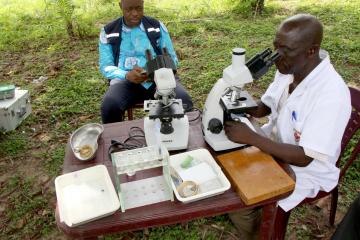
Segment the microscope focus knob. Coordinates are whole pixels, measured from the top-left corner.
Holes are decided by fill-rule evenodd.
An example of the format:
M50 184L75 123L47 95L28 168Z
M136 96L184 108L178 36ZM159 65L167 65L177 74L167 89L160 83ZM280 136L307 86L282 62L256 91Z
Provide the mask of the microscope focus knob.
M216 118L214 118L210 120L208 125L208 129L211 133L218 134L223 130L223 126L222 122L218 119Z

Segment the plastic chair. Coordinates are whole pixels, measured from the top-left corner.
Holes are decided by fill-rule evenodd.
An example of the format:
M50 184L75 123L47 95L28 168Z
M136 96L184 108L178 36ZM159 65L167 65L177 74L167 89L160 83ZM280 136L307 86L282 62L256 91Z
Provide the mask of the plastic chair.
M349 86L351 97L352 111L351 116L344 133L341 144L341 152L336 164L339 168L340 160L343 156L343 154L350 141L355 134L360 128L360 90L350 87ZM276 214L275 225L273 235L273 239L277 240L281 240L285 238L286 230L291 211L285 212L278 206ZM330 225L333 226L337 207L338 195L338 185L332 191L328 192L320 191L316 197L312 198L307 198L302 201L299 206L303 204L310 203L331 194L331 206L329 220ZM359 154L360 150L360 140L359 140L352 151L349 158L341 168L339 179L339 182L347 170Z

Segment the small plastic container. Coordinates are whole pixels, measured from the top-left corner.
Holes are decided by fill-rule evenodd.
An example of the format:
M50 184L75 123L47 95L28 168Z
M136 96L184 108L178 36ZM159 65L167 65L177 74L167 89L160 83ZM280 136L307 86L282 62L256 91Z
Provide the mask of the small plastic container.
M188 176L188 178L182 180L196 182L200 179L207 180L199 185L200 190L197 194L190 196L186 197L182 197L178 190L179 188L174 184L174 180L172 177L171 184L174 192L177 199L182 202L187 203L203 199L223 193L231 187L230 183L208 150L201 148L195 150L174 155L170 156L169 162L171 167L181 176ZM197 174L193 174L193 179L189 173L192 167L194 171L202 169L206 171L198 172L194 172ZM197 163L189 167L188 167L189 156ZM208 179L206 178L210 175L216 178ZM210 174L207 175L203 172L207 172ZM186 165L184 169L184 167L184 160ZM201 178L199 175L203 175ZM205 189L211 189L209 190L203 190Z
M0 85L0 100L10 99L14 98L15 94L15 85Z
M55 179L55 185L57 200L59 211L60 221L71 227L77 226L112 214L120 208L120 203L108 172L107 168L103 165L96 165L98 166L91 167L59 176Z

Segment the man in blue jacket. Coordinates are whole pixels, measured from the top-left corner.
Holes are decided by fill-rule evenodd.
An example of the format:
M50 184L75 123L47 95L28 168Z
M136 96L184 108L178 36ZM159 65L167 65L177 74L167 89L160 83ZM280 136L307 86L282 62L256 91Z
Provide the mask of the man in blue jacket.
M108 24L101 30L99 44L99 57L100 71L109 81L110 85L103 99L101 109L102 123L109 123L122 121L124 112L130 106L148 99L153 99L156 88L155 83L148 81L148 76L144 73L147 60L146 55L146 50L150 50L152 56L161 55L162 49L166 48L174 63L178 66L178 60L171 41L167 28L160 21L144 15L144 4L143 0L122 0L118 3L124 15ZM191 109L193 105L191 98L177 79L177 85L175 90L176 98L181 98L187 109Z

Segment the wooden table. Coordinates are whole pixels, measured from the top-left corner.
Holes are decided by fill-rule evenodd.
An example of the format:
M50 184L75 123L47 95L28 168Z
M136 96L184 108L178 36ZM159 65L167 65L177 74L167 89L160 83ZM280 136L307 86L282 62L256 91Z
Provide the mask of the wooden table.
M235 191L231 188L223 194L212 197L191 203L184 204L175 199L175 202L167 201L127 210L124 214L119 210L114 214L86 224L71 228L59 221L58 207L56 210L56 221L59 228L69 237L85 239L117 232L138 230L150 227L186 222L195 219L214 216L223 214L242 209L253 208L259 206L263 206L262 222L260 232L260 239L270 239L274 224L274 215L276 212L276 202L290 194L286 194L255 204L246 206L240 199ZM99 147L95 159L87 162L82 162L76 159L68 143L66 150L63 168L63 173L66 173L97 165L102 164L106 166L111 176L113 177L112 163L108 156L108 150L111 140L114 139L122 141L127 138L130 128L134 126L143 128L143 120L129 121L104 125L104 131L99 141ZM201 119L190 122L189 144L187 151L199 148L207 148L216 160L216 153L212 151L203 138L201 127ZM280 164L289 174L295 180L295 175L289 166L284 164ZM189 120L194 119L198 113L189 113Z

